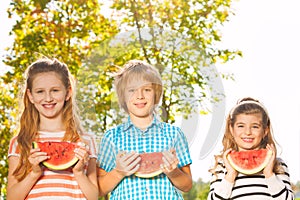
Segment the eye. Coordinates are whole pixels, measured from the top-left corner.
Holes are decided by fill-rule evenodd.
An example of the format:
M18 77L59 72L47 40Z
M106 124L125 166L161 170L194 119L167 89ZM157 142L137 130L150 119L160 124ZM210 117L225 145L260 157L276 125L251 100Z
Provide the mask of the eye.
M237 128L243 128L245 126L242 124L237 124L237 126L236 124Z
M132 93L135 92L135 89L128 89L128 92Z
M61 90L58 89L54 89L51 91L55 92L59 92Z
M43 93L43 90L37 90L36 93L39 94Z
M149 87L144 89L146 92L151 92L152 90L153 89Z
M259 129L261 127L258 125L253 125L252 127L256 129Z

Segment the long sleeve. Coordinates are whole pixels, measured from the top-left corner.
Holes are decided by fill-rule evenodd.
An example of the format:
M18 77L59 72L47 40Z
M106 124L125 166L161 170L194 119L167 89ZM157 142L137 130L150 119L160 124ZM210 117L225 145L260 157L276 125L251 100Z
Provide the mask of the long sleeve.
M251 200L255 199L264 200L269 200L273 199L280 200L294 200L294 195L291 187L287 165L279 159L280 162L285 173L275 174L267 179L262 173L251 175L238 174L233 184L225 180L224 177L227 171L220 161L215 171L218 178L213 179L210 184L210 191L207 200L232 199L236 199Z
M278 159L284 171L284 173L282 174L277 174L272 176L268 178L266 178L266 181L270 195L274 198L272 199L285 200L293 200L294 198L294 194L291 187L290 181L290 177L288 168L286 164L280 159Z

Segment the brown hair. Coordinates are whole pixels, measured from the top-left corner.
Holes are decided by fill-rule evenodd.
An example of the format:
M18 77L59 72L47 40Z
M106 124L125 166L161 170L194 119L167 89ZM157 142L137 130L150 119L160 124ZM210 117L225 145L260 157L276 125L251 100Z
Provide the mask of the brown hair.
M163 90L161 77L157 69L153 66L149 64L139 60L132 60L128 62L120 69L120 71L119 72L115 74L115 79L114 83L120 106L122 108L127 112L128 112L128 110L125 99L125 94L124 92L127 86L129 81L135 78L137 78L145 80L151 82L154 88L155 94L155 104L158 104L161 98Z
M17 136L17 140L20 154L20 159L18 165L13 174L19 181L25 178L30 171L31 170L31 166L28 160L29 153L32 146L32 142L35 141L38 136L38 134L40 119L38 110L35 107L30 101L28 96L26 92L28 90L32 91L32 85L35 77L42 73L55 72L58 76L64 85L66 89L72 89L72 94L69 100L65 102L63 109L63 122L66 128L66 132L64 136L63 141L69 141L74 142L80 140L80 135L83 131L82 126L81 128L79 117L77 113L77 107L75 101L75 83L73 78L69 71L67 65L61 62L56 59L45 58L41 58L36 61L30 65L27 69L25 73L26 80L25 85L23 92L23 108L20 120L20 129Z
M273 136L273 133L270 119L267 111L263 104L259 102L259 101L255 99L250 97L246 97L238 101L235 107L233 107L226 120L226 124L225 131L222 141L223 147L222 153L220 155L216 155L215 157L216 161L215 166L209 171L214 172L215 167L217 167L218 161L223 156L223 152L230 148L235 151L238 151L238 147L234 139L230 130L231 126L233 128L235 121L236 123L237 115L242 114L250 115L254 114L258 114L258 113L262 115L262 121L263 129L268 132L267 133L260 143L259 149L260 148L266 148L267 144L273 144L275 149L275 154L277 151L276 146L276 142ZM273 171L277 173L281 173L283 172L278 161L276 161L274 167Z

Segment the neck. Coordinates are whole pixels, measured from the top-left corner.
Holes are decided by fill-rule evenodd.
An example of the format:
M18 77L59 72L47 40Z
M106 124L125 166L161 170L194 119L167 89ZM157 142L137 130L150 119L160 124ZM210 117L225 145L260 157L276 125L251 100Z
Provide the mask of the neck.
M65 131L65 127L62 121L62 119L61 117L51 118L47 118L41 117L40 120L39 131L56 132Z
M131 120L134 125L142 130L144 130L152 123L153 119L153 115L150 115L146 117L142 117L130 116L130 118Z

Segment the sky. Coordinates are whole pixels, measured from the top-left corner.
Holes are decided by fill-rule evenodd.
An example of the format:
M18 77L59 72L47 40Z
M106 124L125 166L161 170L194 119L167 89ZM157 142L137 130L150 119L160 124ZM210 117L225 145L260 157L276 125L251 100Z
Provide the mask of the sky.
M222 122L224 117L235 104L237 100L243 97L250 96L259 99L266 107L270 116L273 128L275 138L280 146L278 155L288 164L292 182L300 181L300 91L298 87L300 84L299 72L300 62L299 55L300 39L300 11L300 0L241 0L235 2L233 6L235 14L221 29L223 37L219 47L229 49L237 49L243 51L243 57L236 59L225 64L217 64L216 69L223 73L233 73L236 81L222 81L221 86L224 90L226 97L223 102L221 111L216 110L210 115L197 117L197 121L192 121L196 126L192 131L186 126L190 123L181 123L183 130L187 133L189 141L191 154L193 161L191 167L194 181L201 177L204 181L209 181L210 177L208 170L213 162L213 155L217 153L221 150L221 142L224 124ZM8 37L8 33L11 29L12 21L7 20L6 9L10 1L6 0L1 3L0 12L1 27L0 48L0 55L3 59L3 49L11 44L12 40ZM213 141L213 145L206 149L206 154L201 155L203 148L208 140ZM218 116L218 125L221 129L210 130L211 127L215 127L214 116ZM0 75L5 66L0 62ZM223 110L225 115L221 116Z

